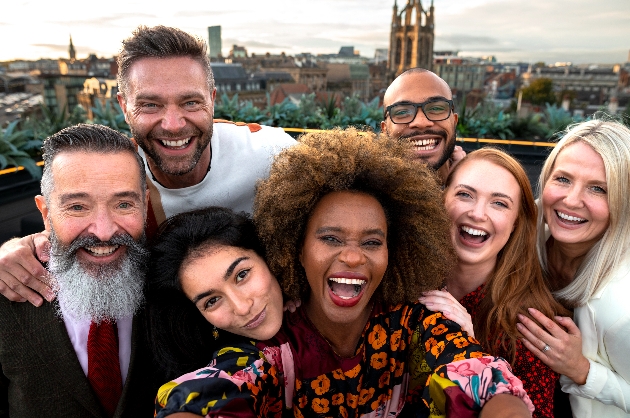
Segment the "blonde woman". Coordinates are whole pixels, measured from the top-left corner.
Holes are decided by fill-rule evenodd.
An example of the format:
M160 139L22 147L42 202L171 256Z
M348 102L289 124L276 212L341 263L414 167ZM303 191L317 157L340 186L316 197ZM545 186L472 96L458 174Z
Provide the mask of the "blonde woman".
M540 179L541 188L538 239L538 251L540 260L555 296L567 306L574 308L574 320L564 317L555 318L567 331L536 310L530 309L530 314L545 327L540 327L524 316L518 316L522 323L517 326L525 337L522 343L552 369L563 375L560 380L563 392L568 392L574 417L630 417L630 411L630 331L630 306L627 299L630 294L630 199L630 129L617 122L598 120L592 120L575 125L569 129L545 162Z

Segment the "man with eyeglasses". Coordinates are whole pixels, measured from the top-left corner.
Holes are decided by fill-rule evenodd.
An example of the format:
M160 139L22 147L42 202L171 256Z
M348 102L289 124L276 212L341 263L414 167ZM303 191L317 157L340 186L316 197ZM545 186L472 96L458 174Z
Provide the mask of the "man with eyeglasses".
M390 85L386 91L384 98L384 119L381 123L381 130L389 136L410 142L413 146L414 155L425 162L434 169L442 180L446 178L453 164L461 159L465 154L461 147L455 145L458 116L455 112L451 90L447 83L435 74L425 69L419 68L412 68L399 75Z

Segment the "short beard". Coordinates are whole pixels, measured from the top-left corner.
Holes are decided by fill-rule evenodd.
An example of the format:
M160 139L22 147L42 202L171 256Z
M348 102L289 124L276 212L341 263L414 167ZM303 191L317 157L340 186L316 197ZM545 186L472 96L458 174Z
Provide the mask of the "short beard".
M151 159L161 172L170 175L181 176L189 173L195 168L204 152L209 145L213 132L213 121L204 134L196 127L183 135L179 133L175 135L169 132L159 131L159 134L152 131L144 135L130 126L132 135L139 147L143 150L147 157ZM197 136L198 138L194 154L186 161L174 164L169 158L165 158L158 153L152 143L155 137L159 137L165 139L181 137L179 136Z
M427 163L428 166L435 171L438 171L446 162L451 156L454 150L456 141L456 136L455 132L449 139L445 130L434 130L428 129L423 131L415 131L410 133L406 135L402 135L397 139L402 140L406 140L415 136L424 134L428 134L437 135L441 137L443 142L445 143L443 152L439 159L435 163L431 164Z
M80 237L76 239L67 247L62 244L55 233L51 231L50 239L51 245L50 259L48 269L56 283L55 290L59 304L58 314L63 317L61 309L73 318L95 322L114 321L118 318L132 317L144 303L143 291L146 263L148 253L143 244L144 236L137 242L128 234L117 234L105 243L94 236ZM76 256L77 251L82 247L105 246L111 245L126 245L126 252L119 260L105 265L95 264L85 265Z

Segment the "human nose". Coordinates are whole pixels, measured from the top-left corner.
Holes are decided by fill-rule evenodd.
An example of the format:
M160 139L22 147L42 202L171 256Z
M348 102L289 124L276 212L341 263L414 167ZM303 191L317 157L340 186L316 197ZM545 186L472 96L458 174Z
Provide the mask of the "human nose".
M430 127L434 125L434 122L428 119L425 114L422 108L418 106L416 114L414 118L409 124L410 127L419 128L426 128Z
M563 200L566 206L569 207L578 207L582 204L582 199L581 192L578 187L572 187L569 188L566 195Z
M363 252L358 246L354 245L346 245L344 249L341 252L339 257L340 261L350 267L355 267L363 264L367 261L365 255Z
M181 129L186 125L186 121L182 112L184 111L177 106L166 106L161 125L163 129L168 131L175 132L179 131Z
M115 235L119 228L114 216L107 208L102 208L97 210L87 232L92 234L102 241L108 241Z
M244 316L249 314L253 305L253 299L249 295L237 294L233 294L232 297L232 304L235 315Z
M485 203L481 201L476 201L472 206L470 209L468 214L471 219L481 221L481 220L485 220L486 216Z

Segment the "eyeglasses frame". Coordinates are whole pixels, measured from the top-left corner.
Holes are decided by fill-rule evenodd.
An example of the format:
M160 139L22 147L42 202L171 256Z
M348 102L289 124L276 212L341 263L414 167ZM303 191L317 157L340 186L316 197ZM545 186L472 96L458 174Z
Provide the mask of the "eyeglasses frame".
M417 116L418 109L421 109L425 117L429 120L433 122L437 122L445 120L449 118L453 114L455 110L454 106L454 102L452 99L440 98L433 98L423 102L417 103L404 101L395 103L391 105L386 107L384 113L384 120L389 116L390 121L395 124L408 124L412 122ZM441 119L430 119L427 115L424 109L425 105L435 102L447 102L449 105L449 113L445 118ZM396 122L392 119L390 110L394 107L399 105L412 105L415 109L415 113L411 121L407 122Z

